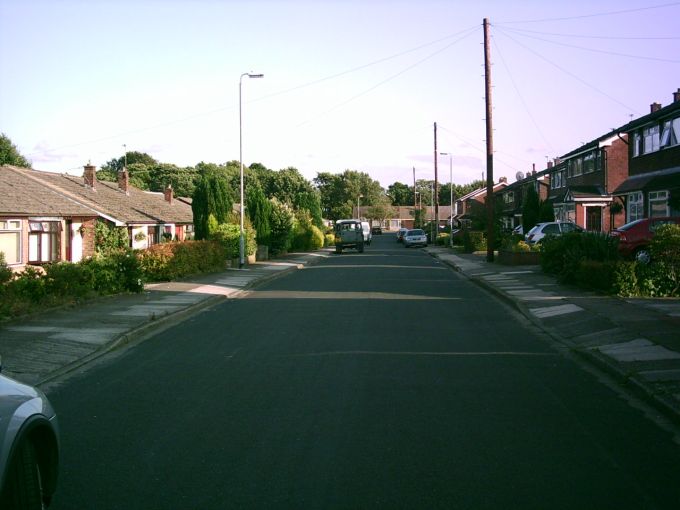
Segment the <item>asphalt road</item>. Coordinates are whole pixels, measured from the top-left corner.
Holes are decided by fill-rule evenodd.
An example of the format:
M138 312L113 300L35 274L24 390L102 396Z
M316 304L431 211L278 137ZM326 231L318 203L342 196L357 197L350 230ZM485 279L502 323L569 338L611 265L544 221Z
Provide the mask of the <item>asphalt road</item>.
M499 302L418 249L405 249L385 234L361 255L351 250L257 288L244 297L226 302L123 352L117 353L48 390L61 419L63 453L61 478L53 509L88 509L367 508L450 509L570 508L625 509L680 508L680 448L676 437L583 367Z

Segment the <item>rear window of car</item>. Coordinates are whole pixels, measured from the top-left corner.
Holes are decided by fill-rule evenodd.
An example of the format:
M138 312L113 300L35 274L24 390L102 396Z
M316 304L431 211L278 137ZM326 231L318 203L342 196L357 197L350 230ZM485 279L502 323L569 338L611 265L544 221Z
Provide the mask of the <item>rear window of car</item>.
M414 229L416 230L412 230L408 231L407 235L410 236L412 236L425 235L423 230L419 229Z
M560 229L558 224L547 224L543 229L543 233L546 234L553 234L560 233Z
M616 230L622 231L626 231L639 224L646 220L644 219L640 219L633 221L622 226L617 228Z

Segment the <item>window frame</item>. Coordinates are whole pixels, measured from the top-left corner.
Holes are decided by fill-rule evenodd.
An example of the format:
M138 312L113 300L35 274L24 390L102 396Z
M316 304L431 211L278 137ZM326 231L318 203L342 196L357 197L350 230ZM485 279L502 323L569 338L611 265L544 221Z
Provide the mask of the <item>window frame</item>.
M9 237L15 237L16 241L15 246L16 244L15 260L9 260L7 253L5 251L5 262L9 265L18 265L22 263L24 250L22 240L23 224L23 220L19 218L5 218L0 220L0 234L6 235Z

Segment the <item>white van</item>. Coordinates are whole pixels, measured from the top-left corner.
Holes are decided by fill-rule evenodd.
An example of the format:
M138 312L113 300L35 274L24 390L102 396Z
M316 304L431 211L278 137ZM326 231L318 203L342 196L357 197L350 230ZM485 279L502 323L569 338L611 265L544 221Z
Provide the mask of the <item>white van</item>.
M368 222L362 221L361 223L363 232L364 242L369 245L371 244L372 238L372 234L370 225Z

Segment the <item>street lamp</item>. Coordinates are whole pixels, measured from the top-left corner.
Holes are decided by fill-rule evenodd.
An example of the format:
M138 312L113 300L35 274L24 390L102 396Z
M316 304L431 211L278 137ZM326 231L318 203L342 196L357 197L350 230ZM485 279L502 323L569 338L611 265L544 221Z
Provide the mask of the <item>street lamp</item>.
M361 220L360 207L360 198L364 197L363 196L363 194L359 194L357 198L357 216L359 220Z
M242 73L239 79L239 150L240 172L240 227L239 250L239 268L243 267L245 263L245 251L244 228L244 175L243 168L242 145L242 79L245 75L249 78L263 78L264 74Z
M453 194L452 171L452 153L442 152L441 151L440 155L444 156L448 155L450 164L450 247L453 248L453 222L452 224L453 216Z

